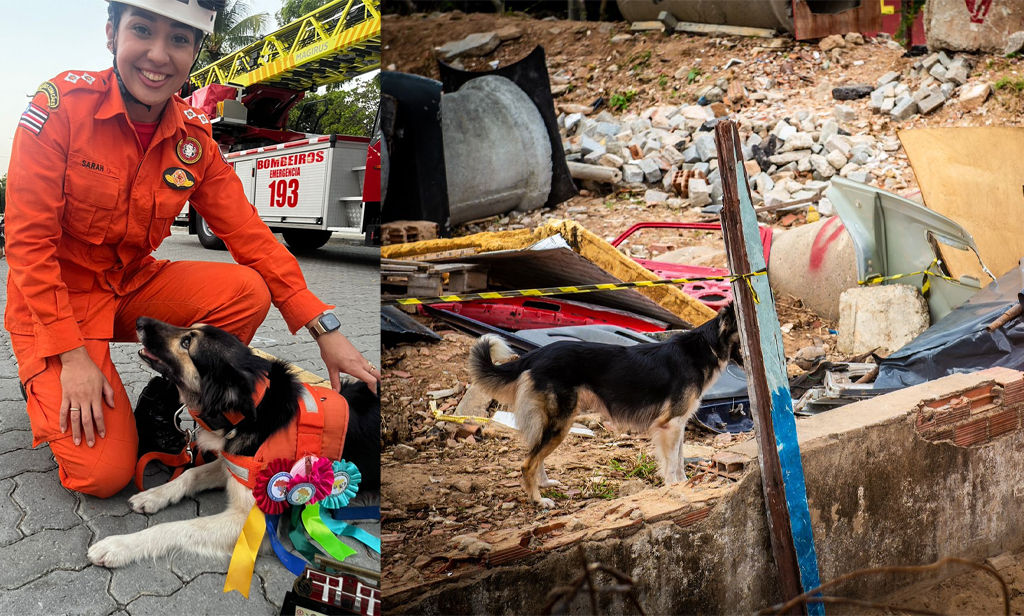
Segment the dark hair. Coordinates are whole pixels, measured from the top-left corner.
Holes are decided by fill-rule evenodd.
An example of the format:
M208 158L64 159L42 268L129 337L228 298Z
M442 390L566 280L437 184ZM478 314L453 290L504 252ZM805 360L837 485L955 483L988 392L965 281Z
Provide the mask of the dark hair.
M128 7L124 3L113 1L108 2L108 20L112 25L115 32L118 30L120 21L125 11ZM219 11L224 9L226 5L226 0L199 0L199 5L204 9ZM195 33L195 40L197 45L203 40L205 33L197 28L192 28Z

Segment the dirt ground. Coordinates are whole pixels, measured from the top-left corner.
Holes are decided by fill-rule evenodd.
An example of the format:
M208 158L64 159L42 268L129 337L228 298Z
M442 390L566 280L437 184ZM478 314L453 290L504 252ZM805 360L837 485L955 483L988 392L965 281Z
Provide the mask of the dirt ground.
M418 318L442 336L444 341L400 346L383 352L384 385L382 518L386 555L383 573L386 585L415 583L453 574L452 564L438 566L437 555L451 555L458 537L504 528L521 528L586 507L591 503L659 486L646 438L607 429L595 418L578 418L595 432L593 436L571 435L548 459L549 474L567 487L545 492L559 507L550 513L530 505L519 483L523 451L513 431L490 422L468 437L458 424L435 419L429 403L434 400L438 413L453 414L469 382L465 359L475 338L452 330L442 322ZM627 111L638 113L651 105L694 102L697 90L722 77L741 80L752 89L772 89L786 96L757 102L753 112L768 120L801 110L831 114L836 103L830 96L832 86L872 82L889 70L900 71L917 60L877 42L848 48L840 62L823 69L816 44L791 41L649 34L612 44L611 36L629 32L627 23L570 22L454 12L442 14L385 17L384 67L438 78L433 48L472 33L506 29L515 36L486 57L461 59L468 70L486 70L495 59L503 65L523 57L537 45L545 46L553 85L567 85L555 104L590 103L633 91ZM693 211L643 203L642 194L585 192L555 208L491 218L457 228L456 234L531 227L551 218L573 218L609 242L637 222L716 220ZM925 126L1020 125L1020 96L1012 87L996 91L981 111L966 113L954 104L899 125L883 116L870 116L855 126L879 139L892 138L896 129ZM792 297L777 298L787 358L808 347L821 346L830 360L848 359L835 354L836 326L805 309ZM913 606L930 609L993 613L983 596L998 594L974 579L954 578L934 591L911 598ZM732 479L711 473L709 461L717 450L748 435L726 438L690 426L686 436L689 480L695 486L721 487ZM653 242L723 248L719 233L647 231L630 239L627 249L634 256L648 257ZM1019 80L1020 60L978 55L970 78L996 83L1001 77ZM908 165L894 175L894 191L911 195L918 186ZM764 219L780 227L805 223L803 213L778 220ZM744 62L729 69L721 68L733 57ZM405 451L396 459L398 444L413 448ZM1024 569L1013 570L1024 585Z

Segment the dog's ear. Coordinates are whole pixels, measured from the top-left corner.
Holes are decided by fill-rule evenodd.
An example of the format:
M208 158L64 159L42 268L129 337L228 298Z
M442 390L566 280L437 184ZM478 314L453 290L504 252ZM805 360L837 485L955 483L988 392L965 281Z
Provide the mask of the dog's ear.
M720 338L726 338L737 331L738 328L735 311L734 304L730 303L719 310L718 317L718 331Z

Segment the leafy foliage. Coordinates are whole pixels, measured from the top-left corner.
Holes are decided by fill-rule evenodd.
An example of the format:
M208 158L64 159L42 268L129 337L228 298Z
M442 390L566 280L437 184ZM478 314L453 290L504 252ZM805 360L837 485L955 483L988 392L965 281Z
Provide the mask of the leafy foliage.
M226 56L259 40L264 34L269 23L269 13L253 13L252 0L229 0L225 9L218 12L214 27L214 33L206 38L197 63L197 69L204 67L217 61Z
M628 91L617 93L612 95L609 104L611 108L623 111L629 106L637 93L635 90L628 90Z
M282 27L304 15L317 9L327 4L330 0L283 0L282 5L282 9L275 14L275 18L279 27Z
M692 84L702 75L702 71L698 68L691 68L688 73L686 78L688 84Z
M1009 88L1019 92L1024 91L1024 79L1013 80L1006 76L1004 76L997 81L994 85L995 90L1001 90Z
M609 465L612 470L623 473L626 478L637 478L647 481L656 485L660 483L657 462L650 456L641 451L636 458L623 461L615 459L610 460Z
M335 90L320 94L307 94L302 103L291 110L288 123L289 129L301 132L323 134L337 134L370 137L380 97L380 80L379 75L373 79L360 81L355 87L345 90Z

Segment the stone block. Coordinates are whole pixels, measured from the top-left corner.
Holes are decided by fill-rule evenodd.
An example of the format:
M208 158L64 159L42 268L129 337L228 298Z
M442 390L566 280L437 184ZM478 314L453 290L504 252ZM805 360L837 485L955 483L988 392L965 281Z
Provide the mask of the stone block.
M701 161L708 161L717 156L717 148L715 142L713 133L707 132L699 133L694 142L694 146Z
M944 104L945 99L941 92L937 91L933 91L917 103L920 113L924 115L933 112Z
M890 71L878 78L876 85L880 88L885 85L889 83L898 81L900 77L899 73L895 71Z
M837 34L823 38L819 43L820 49L824 52L828 52L834 49L845 47L846 43L843 36Z
M688 182L688 197L692 205L697 207L701 207L712 202L711 195L711 191L708 185L703 179L695 178L691 178Z
M917 103L911 96L902 96L895 101L893 110L890 115L894 120L901 121L907 120L917 112Z
M662 171L656 162L648 158L637 161L637 166L643 171L645 180L649 183L654 183L660 180L662 176Z
M667 202L670 196L668 193L661 191L652 189L648 189L645 193L644 198L645 202L649 205L659 204L663 204Z
M644 174L641 168L637 165L627 164L622 167L623 178L623 182L631 184L634 183L638 183L642 182L644 178Z
M871 107L873 112L877 114L881 112L881 108L884 102L885 98L885 92L881 89L876 89L871 94Z
M1011 34L1007 37L1006 44L1003 50L1003 55L1009 55L1015 53L1020 53L1024 47L1024 31L1018 31Z
M851 107L847 105L836 105L834 112L836 121L840 124L852 122L856 120L856 111Z
M968 80L969 72L968 66L960 65L951 66L947 69L946 76L946 81L953 83L959 86L966 84Z
M895 284L893 285L869 286L846 290L840 297L840 309L838 349L843 354L856 355L874 351L884 354L889 354L901 348L927 329L930 324L928 305L916 287L908 285Z
M933 65L929 71L929 75L943 82L947 80L946 67L940 63L936 63L938 64Z

